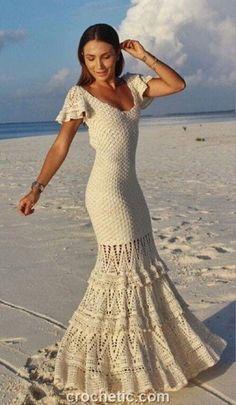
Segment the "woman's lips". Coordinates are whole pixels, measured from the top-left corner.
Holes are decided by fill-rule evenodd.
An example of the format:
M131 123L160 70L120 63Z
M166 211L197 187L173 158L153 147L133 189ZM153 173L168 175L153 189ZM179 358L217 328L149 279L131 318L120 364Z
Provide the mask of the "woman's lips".
M102 75L106 74L106 72L97 72L98 75Z

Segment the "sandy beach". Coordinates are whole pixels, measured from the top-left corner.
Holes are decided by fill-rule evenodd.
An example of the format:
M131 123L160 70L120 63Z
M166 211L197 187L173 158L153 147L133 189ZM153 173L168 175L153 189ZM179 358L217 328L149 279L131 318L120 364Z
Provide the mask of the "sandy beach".
M79 131L73 141L66 159L46 188L35 207L35 214L24 217L18 214L16 208L17 203L30 189L31 184L38 174L48 150L57 135L1 140L0 172L1 204L0 218L1 284L0 307L1 311L0 356L0 403L4 405L17 404L61 404L52 394L50 387L58 341L62 338L72 314L77 308L87 288L87 281L96 259L97 247L95 236L84 202L85 189L96 153L89 143L89 133ZM228 345L217 365L201 373L180 391L170 393L170 403L175 405L220 404L236 404L235 375L235 322L236 236L235 232L236 214L236 127L235 122L196 123L183 125L149 125L144 121L141 125L136 160L137 174L151 213L155 242L161 257L165 260L170 270L169 275L193 312L215 333L226 339Z

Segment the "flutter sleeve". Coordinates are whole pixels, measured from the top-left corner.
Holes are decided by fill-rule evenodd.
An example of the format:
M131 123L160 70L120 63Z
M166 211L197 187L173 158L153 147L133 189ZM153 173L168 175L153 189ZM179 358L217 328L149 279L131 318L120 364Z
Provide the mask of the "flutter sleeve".
M136 90L138 96L138 100L140 108L143 109L147 108L151 103L154 99L154 97L151 97L143 96L144 91L146 90L148 86L147 84L153 77L150 75L134 74L130 74L133 76L132 79L133 84Z
M83 95L79 86L75 85L68 92L65 98L62 108L57 116L56 115L55 121L59 122L61 125L61 123L66 121L70 121L70 119L76 119L83 118L83 123L85 123L88 117L88 110Z

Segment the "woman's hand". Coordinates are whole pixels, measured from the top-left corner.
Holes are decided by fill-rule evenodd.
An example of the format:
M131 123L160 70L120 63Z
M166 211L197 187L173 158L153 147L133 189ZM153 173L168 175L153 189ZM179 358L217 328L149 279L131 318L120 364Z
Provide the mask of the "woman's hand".
M140 44L140 42L136 40L132 40L128 39L120 43L120 47L123 51L124 50L133 56L138 59L142 59L143 56L146 51L144 47Z
M38 190L32 190L22 198L19 202L17 206L17 211L22 215L28 215L32 214L35 210L31 208L36 204L36 203L39 199L40 195L40 191Z

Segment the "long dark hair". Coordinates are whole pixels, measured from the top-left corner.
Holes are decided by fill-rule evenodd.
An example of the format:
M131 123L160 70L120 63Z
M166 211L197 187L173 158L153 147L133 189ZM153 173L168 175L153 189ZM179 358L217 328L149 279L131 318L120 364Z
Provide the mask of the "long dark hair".
M111 26L107 24L103 23L99 23L88 27L84 32L81 37L78 48L78 58L81 65L82 69L79 80L78 79L77 85L91 84L95 80L93 76L89 72L85 64L83 53L83 48L88 41L96 39L111 44L116 52L117 52L120 46L119 37L115 29ZM119 57L116 63L115 70L115 76L118 77L122 72L124 65L124 58L120 49Z

